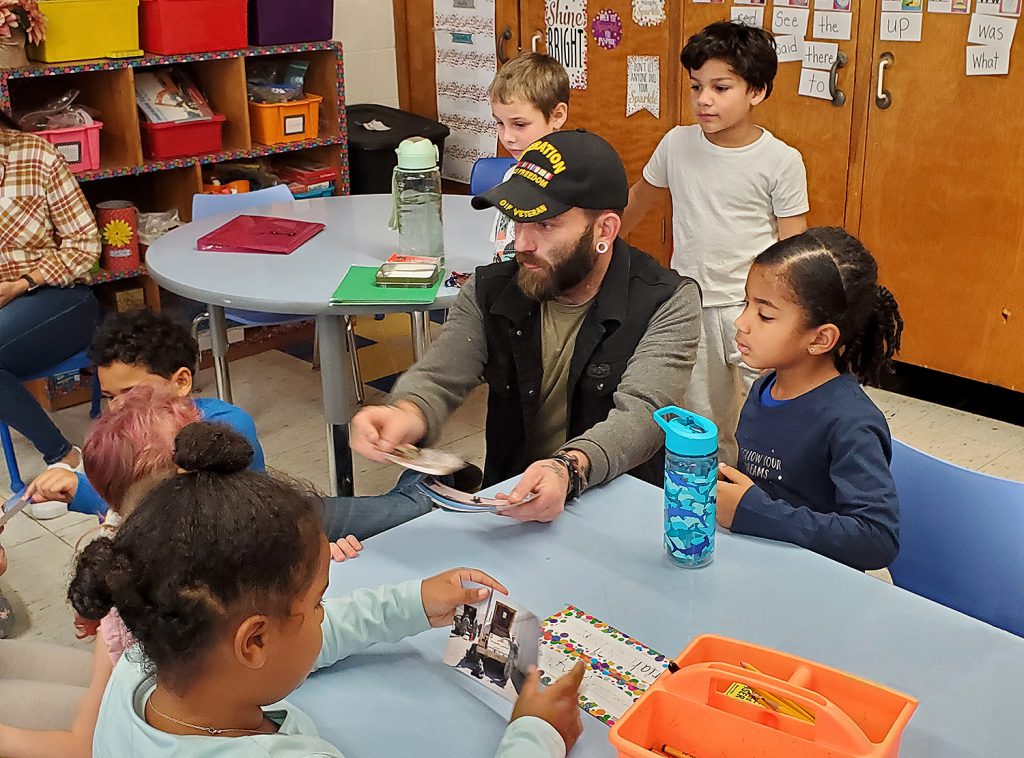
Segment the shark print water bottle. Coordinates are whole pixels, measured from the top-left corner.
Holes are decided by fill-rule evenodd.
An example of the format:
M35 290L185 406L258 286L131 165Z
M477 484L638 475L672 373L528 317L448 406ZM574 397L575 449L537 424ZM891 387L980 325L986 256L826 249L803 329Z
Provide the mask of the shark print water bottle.
M715 541L717 477L718 461L718 430L714 423L689 411L670 405L655 412L654 419L666 433L664 497L664 544L669 559L676 565L689 568L699 568L712 562Z

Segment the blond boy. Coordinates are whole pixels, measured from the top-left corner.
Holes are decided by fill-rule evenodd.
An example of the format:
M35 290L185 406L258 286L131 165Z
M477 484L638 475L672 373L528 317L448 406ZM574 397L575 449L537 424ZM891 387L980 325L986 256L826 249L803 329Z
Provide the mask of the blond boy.
M516 162L533 142L563 127L568 117L569 81L565 68L551 56L537 53L525 53L505 64L498 72L488 90L499 140ZM506 215L497 211L491 238L494 243L494 262L514 258L514 225ZM511 174L510 168L504 179L508 179Z

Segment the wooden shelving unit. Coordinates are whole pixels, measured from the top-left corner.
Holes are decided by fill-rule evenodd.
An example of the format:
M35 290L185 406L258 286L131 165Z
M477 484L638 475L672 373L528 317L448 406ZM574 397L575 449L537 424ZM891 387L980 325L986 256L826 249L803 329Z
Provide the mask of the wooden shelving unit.
M349 194L349 179L342 51L339 42L318 42L173 56L147 56L131 59L86 61L67 64L39 65L0 71L0 108L8 112L38 106L72 88L80 91L78 102L98 110L104 125L100 133L100 168L76 175L88 199L93 204L107 200L131 200L143 213L175 209L183 221L191 220L192 196L202 190L202 167L231 161L297 153L302 153L340 168L336 194ZM185 65L216 111L226 116L222 152L163 161L144 160L134 86L136 71L169 64ZM246 62L269 57L295 58L307 61L306 92L322 96L318 138L290 144L262 145L252 141L247 98ZM159 307L158 290L141 269L120 275L102 271L92 280L96 285L140 277L150 307Z

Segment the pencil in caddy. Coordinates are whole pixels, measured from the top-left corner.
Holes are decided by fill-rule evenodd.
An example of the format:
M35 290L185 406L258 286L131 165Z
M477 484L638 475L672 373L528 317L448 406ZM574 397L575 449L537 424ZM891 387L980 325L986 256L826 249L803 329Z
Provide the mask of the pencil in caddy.
M698 758L752 757L777 758L896 758L902 733L917 705L916 699L841 671L770 649L714 635L698 636L611 729L610 740L621 758L647 758L664 755Z

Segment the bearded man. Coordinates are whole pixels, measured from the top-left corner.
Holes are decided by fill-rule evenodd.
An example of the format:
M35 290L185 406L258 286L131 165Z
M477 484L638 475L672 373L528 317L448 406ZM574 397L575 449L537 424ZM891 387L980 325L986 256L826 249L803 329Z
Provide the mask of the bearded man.
M700 335L700 288L617 237L630 190L623 164L611 146L598 135L578 130L552 133L527 148L508 180L472 200L475 209L495 207L515 222L515 260L481 266L464 285L441 332L426 354L399 379L387 405L364 408L351 421L352 449L375 462L404 444L428 445L437 438L448 415L483 381L488 385L484 487L523 474L505 498L511 507L502 514L524 521L552 521L587 487L599 485L627 472L661 486L663 478L663 435L651 417L654 410L681 402L688 385ZM380 500L404 497L416 501L401 485ZM420 513L430 509L420 497Z

